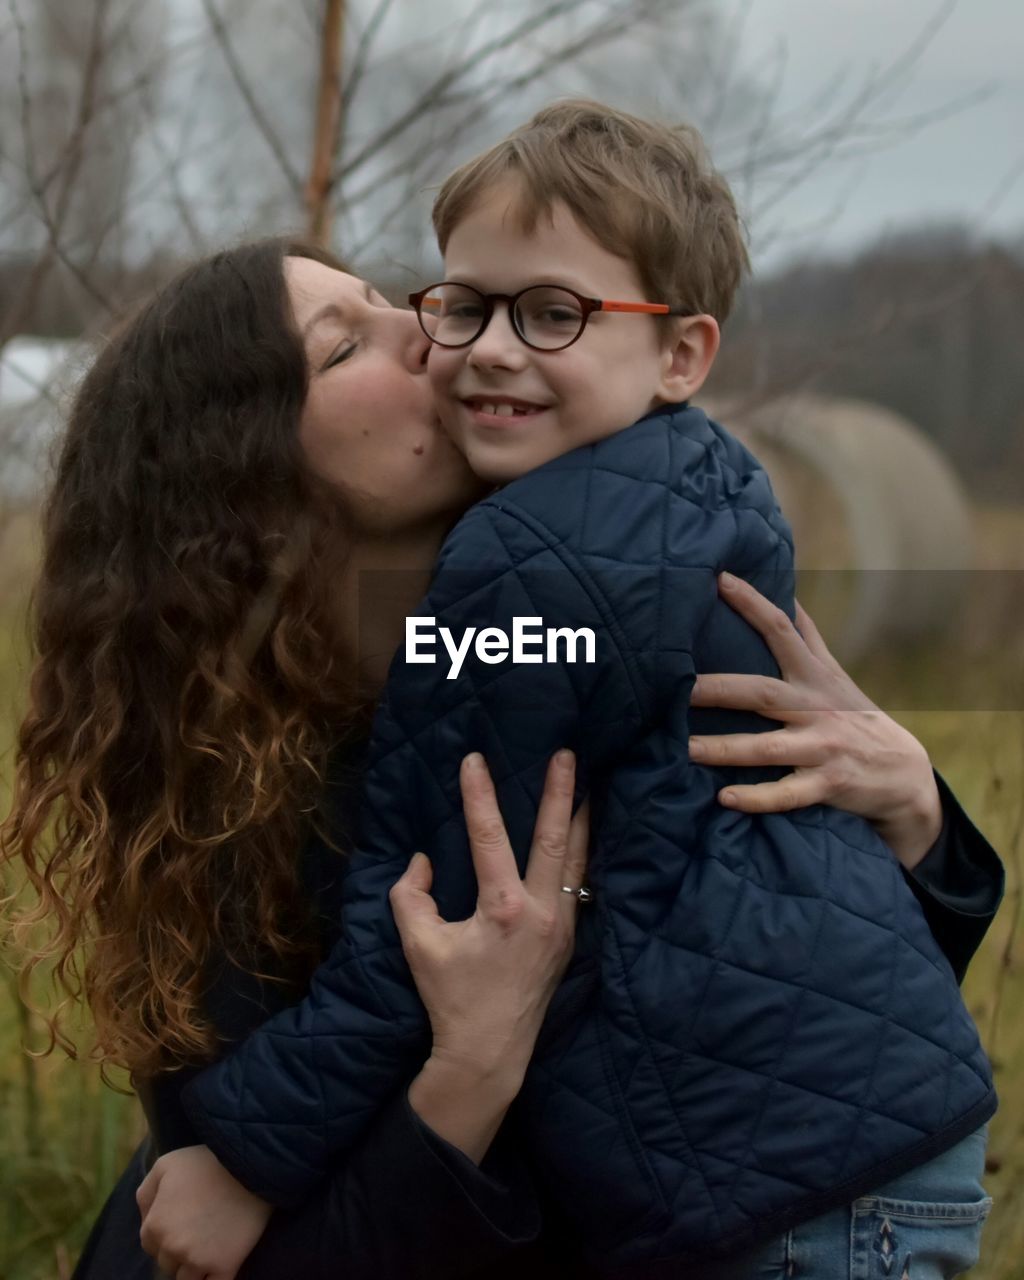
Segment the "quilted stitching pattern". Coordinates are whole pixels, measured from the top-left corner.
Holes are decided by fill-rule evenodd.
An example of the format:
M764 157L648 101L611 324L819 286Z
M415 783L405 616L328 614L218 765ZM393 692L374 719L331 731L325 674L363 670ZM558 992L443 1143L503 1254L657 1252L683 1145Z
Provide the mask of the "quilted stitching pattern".
M458 794L458 762L472 748L488 755L516 854L524 862L548 757L560 745L573 745L600 807L591 870L596 906L582 915L576 956L584 977L556 996L525 1093L525 1108L542 1170L596 1257L621 1263L728 1250L869 1188L875 1173L940 1134L950 1142L988 1117L994 1105L989 1069L954 982L890 853L859 819L826 809L757 818L722 810L714 798L726 775L686 765L687 700L695 669L775 671L763 646L717 599L713 575L723 567L749 578L792 614L792 543L763 471L746 451L694 408L648 418L610 439L555 460L473 508L450 535L421 612L460 634L466 626L497 625L510 632L513 616L541 616L547 626L593 627L598 637L597 665L489 666L469 658L458 681L445 680L447 667L395 664L377 718L367 774L364 826L346 881L345 934L302 1004L276 1018L187 1089L190 1109L213 1148L249 1186L279 1203L296 1202L354 1142L380 1104L421 1062L430 1044L387 903L387 891L415 847L432 854L439 909L450 919L471 913L475 891Z

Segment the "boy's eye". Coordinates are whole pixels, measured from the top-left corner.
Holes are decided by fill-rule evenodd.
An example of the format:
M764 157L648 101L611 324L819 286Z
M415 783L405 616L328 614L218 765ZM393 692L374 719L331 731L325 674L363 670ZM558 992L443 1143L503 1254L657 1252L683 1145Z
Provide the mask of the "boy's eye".
M537 315L537 319L554 324L571 324L575 325L579 323L580 316L578 312L565 307L551 306L541 310Z
M578 329L582 321L582 314L578 303L572 294L554 287L538 287L527 292L520 298L517 309L520 326L529 336L530 332L560 334Z
M443 317L455 319L478 320L482 316L484 308L480 301L468 301L451 302L441 313Z

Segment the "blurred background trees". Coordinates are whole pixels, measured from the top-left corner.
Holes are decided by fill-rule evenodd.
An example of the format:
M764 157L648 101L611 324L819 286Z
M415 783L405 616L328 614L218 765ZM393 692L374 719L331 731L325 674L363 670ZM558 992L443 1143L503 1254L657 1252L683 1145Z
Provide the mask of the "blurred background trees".
M800 386L884 404L906 416L940 446L977 497L1019 503L1024 497L1024 365L1019 356L1020 336L1024 331L1024 244L1001 244L972 237L964 227L926 228L891 236L843 261L801 261L750 285L727 335L715 373L717 386L750 388L767 396Z
M786 416L771 415L789 396L800 447L783 458L796 515L805 516L800 553L824 568L882 522L847 517L877 476L915 453L878 442L909 437L892 410L939 447L938 469L956 482L954 500L914 493L915 533L927 515L962 550L961 515L973 521L976 572L966 594L933 574L928 588L949 620L971 620L969 643L942 650L933 637L880 646L856 672L889 707L926 707L906 717L1011 865L1009 908L972 971L969 1000L999 1065L1003 1108L991 1143L1003 1204L989 1231L985 1277L1014 1280L1024 1251L1024 1075L1011 1066L1024 1050L1024 1025L999 1019L1021 989L1015 940L1024 880L1024 653L1019 572L1024 566L1024 235L993 237L981 216L965 224L908 226L879 236L854 252L825 254L816 247L843 200L816 220L793 216L791 197L841 162L869 157L916 130L943 129L978 96L956 88L935 108L907 116L899 97L958 1L940 0L904 47L878 27L878 58L858 71L830 49L798 109L785 106L786 40L741 58L747 18L757 5L783 13L776 0L298 0L0 0L0 812L4 812L13 730L25 682L24 606L34 561L37 502L65 398L95 339L184 260L242 238L291 230L316 234L397 300L438 268L428 219L433 190L449 169L558 96L583 93L643 113L697 123L739 197L760 268L731 319L709 395L767 412L769 452L786 455ZM141 1124L132 1105L58 1059L32 1060L20 1048L41 1038L17 992L13 967L0 966L11 993L0 1008L0 1280L63 1277ZM885 480L890 510L912 491L922 468L912 461ZM831 574L840 613L828 637L841 646L850 591ZM913 592L890 581L886 598L908 604ZM845 398L885 407L856 417ZM820 5L825 24L844 6ZM826 466L810 466L825 439Z
M951 8L943 5L911 44L857 78L836 76L800 114L776 110L785 57L740 64L743 5L728 19L712 0L526 0L514 7L487 0L263 0L0 0L0 347L15 334L73 337L97 333L183 259L238 238L287 229L314 232L399 298L437 264L428 222L432 190L447 171L554 96L582 92L632 109L697 122L739 195L757 252L780 241L791 264L751 284L729 333L714 385L770 393L796 385L875 399L905 414L942 446L971 484L1010 495L1009 459L1020 462L1024 388L1013 337L1022 322L1022 244L993 244L960 227L903 232L845 261L815 259L813 228L786 225L786 195L839 157L865 153L909 130L931 127L927 118L902 122L891 102ZM0 422L0 440L14 451L19 433ZM8 387L19 374L14 353L6 361ZM40 379L22 359L22 376Z

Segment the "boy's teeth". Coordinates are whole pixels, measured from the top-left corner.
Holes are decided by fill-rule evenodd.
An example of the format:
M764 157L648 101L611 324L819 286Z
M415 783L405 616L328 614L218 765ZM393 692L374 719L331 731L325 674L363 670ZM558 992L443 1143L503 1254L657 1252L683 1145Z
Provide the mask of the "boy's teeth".
M521 416L529 412L524 408L520 408L506 403L498 404L490 402L478 402L478 407L479 411L492 416Z

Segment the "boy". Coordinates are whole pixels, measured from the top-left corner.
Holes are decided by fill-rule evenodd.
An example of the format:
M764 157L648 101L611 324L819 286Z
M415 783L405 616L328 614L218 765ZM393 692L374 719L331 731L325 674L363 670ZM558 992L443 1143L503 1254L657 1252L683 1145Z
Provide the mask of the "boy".
M995 1110L991 1074L953 979L891 854L862 820L831 809L757 817L725 811L715 799L733 773L688 765L687 734L722 726L687 704L695 672L722 668L775 674L764 646L716 596L720 570L743 576L793 614L791 537L757 461L688 402L705 381L746 257L733 200L692 133L659 128L591 103L556 104L448 179L434 209L447 280L412 297L433 347L428 365L444 422L478 473L504 487L470 511L449 537L378 714L368 774L365 831L347 879L346 936L305 1008L278 1018L186 1090L197 1126L235 1175L270 1201L294 1203L354 1140L365 1117L415 1066L423 1013L397 958L386 893L413 848L431 855L438 908L448 920L471 914L474 890L457 797L458 760L477 749L491 762L514 849L527 849L544 767L555 747L573 746L595 805L589 912L581 917L576 959L551 1008L522 1101L540 1171L595 1265L617 1275L681 1275L704 1258L733 1258L901 1176L899 1201L953 1200L930 1189L944 1153L960 1151ZM367 992L393 1020L366 1067ZM856 1244L892 1268L899 1234L890 1225ZM510 654L507 637L544 621L550 639ZM942 1216L980 1223L981 1207L944 1203ZM300 1029L317 1016L316 1048ZM820 1260L814 1276L844 1275ZM834 1253L852 1253L838 1228Z

